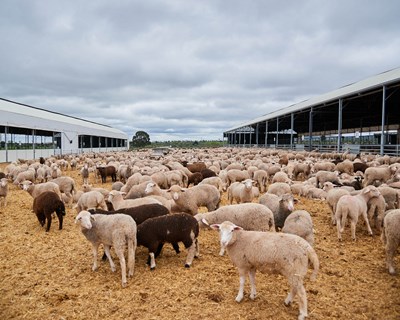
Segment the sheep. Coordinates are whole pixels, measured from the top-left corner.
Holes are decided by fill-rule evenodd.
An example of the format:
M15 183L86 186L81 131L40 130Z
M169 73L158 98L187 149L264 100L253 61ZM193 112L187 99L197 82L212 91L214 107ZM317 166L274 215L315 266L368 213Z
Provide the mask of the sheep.
M124 184L122 182L118 181L116 182L114 182L111 187L112 190L115 190L120 191Z
M302 174L304 179L308 179L309 176L311 171L311 165L307 163L297 163L294 168L293 173L293 179L296 180L298 179L299 174Z
M190 172L194 173L195 172L201 172L201 170L206 169L206 166L204 162L199 162L193 163L191 164L186 161L181 161L182 165L187 168Z
M3 207L6 207L7 203L8 187L8 182L7 178L4 177L0 179L0 199L3 199Z
M58 165L54 164L51 167L51 178L54 179L60 177L62 174L62 172Z
M201 173L199 172L195 172L190 175L188 175L188 181L187 186L188 188L190 184L196 185L200 183L202 181L203 177Z
M234 182L240 182L250 178L250 176L248 172L246 171L236 169L232 169L228 171L227 172L227 186L229 186Z
M331 210L331 216L332 224L336 226L336 220L335 216L336 208L337 203L342 196L345 195L350 195L349 191L342 188L335 188L333 184L330 182L326 182L325 181L323 190L327 191L326 201L328 204Z
M161 252L164 244L166 242L174 244L174 249L178 242L182 242L188 250L188 254L186 259L185 266L188 269L191 265L194 257L198 257L199 253L198 239L199 227L197 220L191 215L184 213L176 213L178 214L167 215L148 219L138 226L137 235L137 244L148 248L149 254L150 269L154 270L156 266L155 259Z
M294 202L293 195L289 193L279 196L272 194L267 193L259 198L259 203L269 208L273 212L274 218L275 227L276 231L284 226L284 223L286 219L294 209Z
M145 196L154 195L161 196L167 199L168 200L172 200L171 193L169 193L165 190L161 189L157 184L157 183L151 181L149 182L148 182L144 191Z
M30 181L33 183L35 182L36 178L36 173L34 169L28 169L28 170L20 172L16 177L13 182L14 185L18 185L23 182L26 181Z
M336 185L340 186L341 184L339 180L338 173L336 172L324 171L320 171L316 173L316 187L318 188L322 188L324 183L328 181L331 182Z
M78 213L79 211L95 208L99 208L99 207L104 210L107 210L107 205L106 205L104 197L99 191L94 190L92 191L84 192L80 197L75 207Z
M211 224L220 223L227 220L232 222L240 226L246 230L261 231L275 231L274 218L272 211L267 207L261 204L253 203L243 203L239 204L235 204L221 207L216 210L206 213L199 213L194 216L199 223L200 228L205 228Z
M234 199L237 203L245 203L250 202L254 199L253 186L253 182L251 179L247 179L241 182L235 182L230 185L227 190L228 196L228 200L229 204L232 204Z
M319 162L315 163L312 169L313 172L324 171L332 171L332 173L335 169L335 164L331 162L325 161L321 162Z
M150 197L147 197L135 199L130 199L126 200L122 198L125 193L119 191L113 190L109 193L108 197L108 201L113 205L114 210L120 210L118 209L133 207L146 204L150 204L154 203L161 204L160 201Z
M255 181L256 181L260 192L264 193L266 191L266 187L268 179L268 173L264 170L260 169L256 171L255 171L253 175L254 182Z
M374 221L374 225L378 232L380 233L381 231L381 227L386 209L386 204L385 199L382 194L378 197L374 197L369 200L367 206L368 204L368 218Z
M281 182L288 183L292 181L288 178L288 176L285 172L281 171L275 173L272 179L272 183L279 182Z
M365 187L372 184L376 181L383 183L390 179L397 170L395 166L391 165L392 166L384 167L370 167L365 170L364 177L364 187Z
M387 205L387 209L400 209L400 196L398 192L393 188L389 187L381 186L377 188L379 191L385 199L385 201Z
M370 199L374 197L379 197L380 193L376 187L372 186L368 186L361 191L358 195L345 195L340 198L337 204L335 214L336 221L337 227L337 232L339 241L343 240L341 235L344 230L344 226L346 225L347 215L350 219L352 240L356 240L355 234L356 226L359 216L363 217L367 226L368 233L371 235L373 234L370 226L367 214L367 204Z
M64 204L55 192L51 191L46 191L35 197L33 203L33 209L42 228L47 220L46 232L49 232L52 220L52 213L56 212L59 222L59 230L61 230L63 222L63 217L66 213Z
M101 193L106 200L110 191L104 188L92 188L94 187L90 184L83 184L82 187L84 193L91 191L97 191Z
M36 185L30 181L25 181L20 184L20 188L23 190L27 191L33 198L35 198L40 194L46 191L52 191L56 193L59 197L61 200L61 193L59 187L56 183L52 182L51 181Z
M337 164L335 170L339 171L341 173L346 173L352 175L354 171L353 170L353 162L347 159Z
M314 187L312 187L307 190L307 192L306 197L309 199L320 199L324 200L327 198L327 194L324 190Z
M76 189L75 184L75 180L72 178L68 176L62 176L55 179L50 180L50 181L55 183L59 186L60 192L64 193L69 197L70 197L75 193Z
M202 179L213 177L217 176L216 172L208 168L204 168L206 169L202 169L200 172L202 176Z
M291 193L291 189L289 184L281 182L276 182L278 183L271 184L268 188L267 193L274 194L278 196L280 196L287 193Z
M343 181L340 183L344 186L354 187L352 188L355 190L361 190L363 187L362 181L362 177L358 176L356 176L350 181Z
M83 184L89 184L89 166L86 162L81 169L80 173L82 177L83 181Z
M311 216L308 211L302 210L296 210L291 213L286 219L282 231L284 233L288 233L297 235L301 237L307 241L311 246L314 246L314 241L313 224Z
M112 272L116 271L115 265L111 257L110 250L110 246L113 246L120 262L122 278L122 288L127 286L125 257L124 256L125 247L127 244L128 250L128 275L130 278L134 274L135 254L137 243L136 239L137 229L135 221L129 216L123 214L107 215L96 214L92 215L87 211L82 211L75 217L75 223L80 222L82 234L91 242L93 249L93 254L94 260L92 268L93 272L97 270L98 266L97 258L98 248L100 244L104 245L105 252L108 258Z
M389 273L392 275L396 274L394 262L394 256L398 247L400 246L400 209L396 209L392 210L388 210L385 215L383 222L383 229L381 235L381 240L385 246L386 256L386 263Z
M264 273L279 273L286 277L289 282L290 287L290 291L285 301L285 305L289 305L297 294L299 297L299 314L298 319L302 320L308 315L307 310L307 298L305 289L303 285L303 280L307 272L309 261L313 266L313 272L311 276L311 280L315 280L317 276L319 268L319 260L313 248L307 241L296 235L280 233L252 231L246 231L227 220L221 224L214 224L210 226L214 229L219 230L221 246L226 248L232 262L238 269L240 280L239 292L235 300L240 303L243 300L246 275L249 274L251 289L250 299L254 300L256 296L255 275L257 269Z
M199 185L203 184L207 184L215 186L220 192L222 194L226 189L226 185L223 183L221 178L217 176L213 177L209 177L202 180L199 184Z
M207 206L208 211L212 211L219 207L220 199L220 194L217 188L211 185L204 184L206 185L199 185L192 187L188 189L184 189L177 185L171 186L168 192L170 192L173 200L180 210L189 213L193 215L197 214L199 206Z
M96 167L96 168L101 177L102 183L106 183L106 180L108 176L110 176L112 180L112 182L116 182L116 168L112 165L108 165L110 166L100 167L102 166Z

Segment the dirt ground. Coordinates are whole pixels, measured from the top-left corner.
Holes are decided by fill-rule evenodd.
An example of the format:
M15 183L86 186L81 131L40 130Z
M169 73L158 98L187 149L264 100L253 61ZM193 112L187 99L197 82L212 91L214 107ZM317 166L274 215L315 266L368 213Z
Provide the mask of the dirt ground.
M129 279L127 288L121 289L121 277L118 258L115 258L118 272L112 273L108 263L100 262L99 271L91 272L92 258L91 245L82 234L79 226L74 224L75 211L68 207L63 230L58 230L58 219L53 220L50 232L46 233L31 210L33 200L29 194L10 184L10 189L7 208L0 207L0 280L0 319L195 319L297 319L298 305L296 299L292 306L286 308L283 302L287 294L288 286L286 279L281 276L257 273L257 297L254 302L248 298L249 284L245 286L245 299L239 305L235 300L239 284L239 277L228 256L220 257L217 231L201 231L199 238L201 254L190 269L184 269L185 253L184 249L178 256L167 244L158 260L156 270L151 272L145 264L148 252L140 246L136 252L135 275ZM390 276L385 267L383 246L379 236L368 237L365 226L360 221L357 227L357 242L351 242L349 228L345 229L343 242L339 243L336 236L336 229L331 226L329 209L325 203L300 198L301 202L295 208L308 210L313 218L316 233L315 248L320 260L320 273L315 283L306 278L305 285L307 291L309 319L400 319L400 275ZM80 188L81 180L76 171L66 171L67 175L74 177ZM111 181L102 186L111 189ZM400 270L400 260L397 255L396 264ZM226 194L221 204L226 206ZM6 164L0 164L3 170Z

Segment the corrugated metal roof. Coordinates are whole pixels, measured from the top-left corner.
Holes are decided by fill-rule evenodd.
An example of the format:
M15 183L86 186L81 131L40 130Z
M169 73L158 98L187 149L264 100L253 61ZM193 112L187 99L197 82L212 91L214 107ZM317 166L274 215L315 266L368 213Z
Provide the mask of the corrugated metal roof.
M9 126L32 128L44 130L63 131L77 131L81 134L107 136L124 139L127 139L127 135L123 132L117 129L101 124L51 111L31 106L0 98L0 125Z
M342 87L324 94L278 110L264 115L231 128L224 132L227 132L246 126L278 117L303 110L313 106L321 105L342 98L348 97L361 92L368 91L378 88L384 85L388 85L396 81L400 81L400 68L395 68L365 79Z

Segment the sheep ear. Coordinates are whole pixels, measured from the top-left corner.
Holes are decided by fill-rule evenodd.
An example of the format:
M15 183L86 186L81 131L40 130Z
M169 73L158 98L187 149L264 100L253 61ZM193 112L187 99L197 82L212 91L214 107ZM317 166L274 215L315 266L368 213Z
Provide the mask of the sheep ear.
M210 226L210 225L206 219L204 218L201 219L202 223L203 223L208 226Z
M220 224L211 224L213 225L209 225L212 229L217 230L221 229L220 228Z
M92 215L90 217L91 221L96 221L95 217Z
M237 226L235 225L233 229L233 231L236 231L243 230L243 228L239 226Z

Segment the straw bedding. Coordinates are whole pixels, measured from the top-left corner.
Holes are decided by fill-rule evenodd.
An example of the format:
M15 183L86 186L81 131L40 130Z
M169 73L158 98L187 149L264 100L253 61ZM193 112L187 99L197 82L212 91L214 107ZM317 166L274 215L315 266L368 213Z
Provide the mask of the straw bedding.
M46 233L31 210L33 201L29 194L10 184L10 189L7 208L0 207L0 319L125 319L261 319L297 319L298 307L296 300L291 307L285 307L283 303L289 287L284 276L257 274L257 297L255 301L248 300L249 284L245 286L246 298L239 304L235 302L240 277L227 256L219 257L218 232L201 230L199 238L201 254L189 270L184 268L186 253L181 244L181 253L177 256L171 246L167 244L157 262L156 270L151 272L145 264L148 255L144 248L139 247L136 252L135 272L133 278L129 278L127 288L121 289L121 278L118 258L112 252L117 268L116 274L111 272L108 262L100 262L99 271L91 272L92 258L91 245L83 236L78 225L74 224L75 210L68 208L63 230L58 230L58 220L54 218L50 231ZM351 242L349 228L345 229L343 243L337 242L336 229L330 225L330 211L325 203L301 198L301 202L295 208L308 210L311 214L315 225L315 248L320 260L321 268L316 282L310 282L307 276L305 282L308 298L309 319L400 319L400 276L390 276L385 268L383 247L379 236L369 237L361 220L357 227L357 242ZM80 186L81 180L77 171L67 171L66 174L74 177ZM101 186L111 189L111 181ZM226 193L221 205L227 205ZM400 269L400 262L398 256L395 262Z

